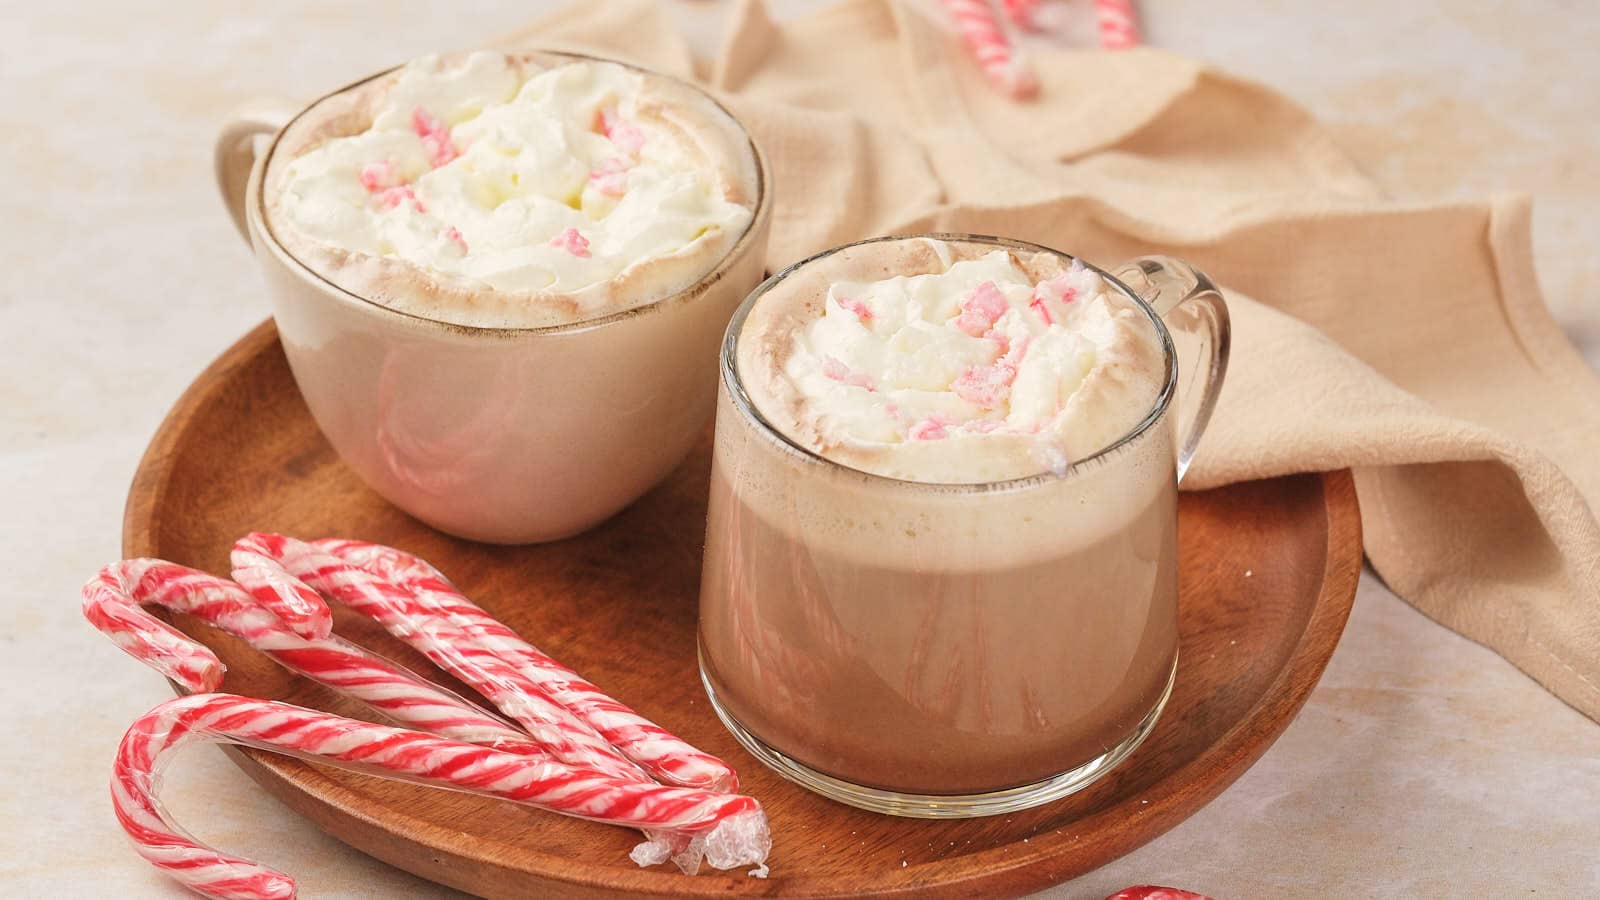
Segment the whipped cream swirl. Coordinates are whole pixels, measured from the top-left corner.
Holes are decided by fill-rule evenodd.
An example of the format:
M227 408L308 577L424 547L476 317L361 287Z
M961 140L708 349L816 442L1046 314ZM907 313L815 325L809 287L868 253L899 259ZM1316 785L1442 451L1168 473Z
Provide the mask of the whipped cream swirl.
M1099 275L1076 262L1037 282L1003 249L948 265L945 271L873 281L835 281L828 287L821 314L795 330L780 371L799 399L793 409L798 435L826 456L869 471L912 480L969 483L1056 471L1119 440L1149 412L1164 379L1164 358L1154 328L1141 310L1110 290Z
M606 61L576 61L541 69L500 53L476 52L447 61L430 56L405 65L367 112L371 124L357 133L332 136L294 156L276 182L275 220L334 252L333 281L385 303L402 290L349 262L365 258L406 262L449 284L525 294L559 295L579 298L567 317L603 313L616 292L594 290L653 260L694 254L703 244L724 249L752 222L751 204L734 199L743 189L703 145L721 137L722 122L696 136L690 114L662 115L641 74ZM653 299L684 285L665 284L631 291L636 299ZM721 251L701 261L694 277L713 267ZM681 281L683 270L662 273ZM707 99L704 106L726 119Z

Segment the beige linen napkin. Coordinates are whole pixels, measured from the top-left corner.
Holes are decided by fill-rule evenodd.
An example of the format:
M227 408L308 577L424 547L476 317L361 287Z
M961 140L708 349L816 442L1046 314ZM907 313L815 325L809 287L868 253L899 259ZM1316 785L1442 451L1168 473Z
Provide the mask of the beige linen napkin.
M739 3L720 58L702 72L662 11L644 0L575 6L511 37L510 44L588 49L702 80L727 100L769 154L775 174L777 205L768 265L774 270L830 245L877 234L930 230L974 231L1033 240L1107 265L1157 250L1186 258L1225 285L1235 324L1234 357L1219 408L1185 488L1298 472L1354 467L1369 560L1394 590L1438 621L1496 650L1592 719L1600 716L1600 533L1590 501L1600 497L1600 385L1546 313L1532 269L1528 202L1515 196L1472 205L1410 206L1387 202L1304 111L1267 89L1157 50L1046 52L1033 57L1045 90L1034 104L1013 104L993 94L950 34L920 6L892 0L850 0L778 26L758 0Z

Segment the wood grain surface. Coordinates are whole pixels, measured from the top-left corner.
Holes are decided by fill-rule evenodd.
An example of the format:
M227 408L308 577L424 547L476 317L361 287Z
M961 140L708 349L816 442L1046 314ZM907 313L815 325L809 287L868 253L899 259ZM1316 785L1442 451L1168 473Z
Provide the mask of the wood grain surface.
M1127 852L1177 824L1227 787L1271 745L1305 701L1340 638L1362 566L1359 515L1349 472L1296 476L1183 495L1180 504L1181 658L1174 696L1151 738L1122 766L1080 794L1022 813L968 821L922 821L880 816L830 802L787 783L743 752L710 711L695 673L695 613L709 466L709 437L665 483L616 517L579 538L530 548L495 547L451 539L404 515L370 492L337 458L315 427L294 386L270 321L227 350L184 394L156 435L133 481L125 516L123 554L161 557L225 575L232 540L253 529L306 537L341 536L397 545L433 561L474 599L540 647L691 742L730 761L773 820L772 877L762 881L738 872L684 876L667 866L640 870L626 858L637 834L503 803L322 768L252 750L227 751L259 784L329 833L368 853L421 876L485 896L589 897L618 895L951 896L1020 894L1071 878ZM244 645L182 616L177 625L213 647L230 668L222 689L356 715L356 707L285 671ZM339 611L335 630L465 694L471 693L375 625Z

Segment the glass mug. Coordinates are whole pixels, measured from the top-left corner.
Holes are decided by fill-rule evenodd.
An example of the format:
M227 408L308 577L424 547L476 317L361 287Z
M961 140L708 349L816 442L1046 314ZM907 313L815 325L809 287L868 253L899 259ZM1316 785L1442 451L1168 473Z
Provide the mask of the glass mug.
M740 379L739 342L749 312L772 287L805 266L838 252L871 252L884 238L833 249L769 278L742 303L724 336L699 626L701 676L716 713L746 749L787 778L832 799L878 812L931 819L990 815L1038 805L1082 789L1126 757L1150 733L1171 692L1178 655L1177 487L1209 418L1228 362L1229 318L1219 292L1204 275L1176 259L1145 256L1104 277L1113 300L1137 306L1163 350L1166 375L1155 403L1131 433L1064 471L993 483L933 485L870 474L830 461L792 442L760 415ZM927 235L939 240L1055 254L1023 242L973 235Z

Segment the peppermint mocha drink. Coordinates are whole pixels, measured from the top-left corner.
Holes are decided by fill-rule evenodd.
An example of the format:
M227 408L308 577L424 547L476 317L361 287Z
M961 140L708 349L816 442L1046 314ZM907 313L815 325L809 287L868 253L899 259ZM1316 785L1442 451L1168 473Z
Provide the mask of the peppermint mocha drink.
M768 281L736 315L725 344L701 604L701 670L720 713L748 748L790 777L844 802L911 815L972 815L1031 805L1080 787L1129 752L1149 730L1170 689L1177 654L1176 479L1170 343L1153 312L1074 259L1038 247L983 239L927 237L877 240L832 251Z
M478 327L538 327L590 319L640 306L682 290L713 268L750 225L759 188L756 158L741 128L708 97L678 82L605 61L480 52L415 60L388 76L323 101L287 129L266 176L267 215L276 236L294 256L351 293L424 317Z
M667 476L702 437L715 403L717 346L735 307L761 279L774 195L760 147L713 98L686 82L611 61L552 51L434 55L376 75L320 99L292 118L259 158L250 140L270 125L253 114L227 124L217 146L226 198L253 245L272 299L277 332L307 407L340 457L373 489L410 514L453 535L502 544L563 539L608 518ZM244 160L253 158L248 183L237 178Z

